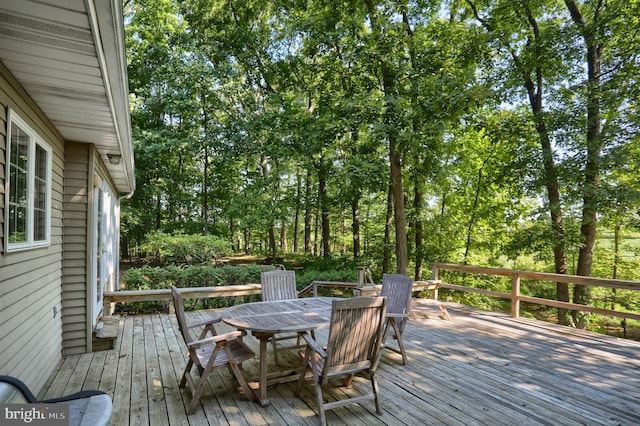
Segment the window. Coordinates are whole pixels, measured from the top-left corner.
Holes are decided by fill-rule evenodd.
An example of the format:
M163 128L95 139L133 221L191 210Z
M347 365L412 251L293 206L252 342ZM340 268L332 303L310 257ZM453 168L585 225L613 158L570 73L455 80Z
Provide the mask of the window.
M7 236L7 251L12 251L47 245L50 243L50 210L51 188L51 150L22 119L16 115L13 111L9 110L7 136L7 159L6 163L8 167L6 199L7 211L5 235Z

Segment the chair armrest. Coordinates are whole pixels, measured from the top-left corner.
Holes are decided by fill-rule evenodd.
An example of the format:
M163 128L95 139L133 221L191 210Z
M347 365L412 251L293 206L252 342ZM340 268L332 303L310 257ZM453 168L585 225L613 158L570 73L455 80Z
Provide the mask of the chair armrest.
M35 403L39 402L27 386L20 380L14 377L1 375L0 378L0 403L11 403L18 392L27 403Z
M85 391L81 391L68 395L61 397L50 399L39 401L42 403L52 403L67 402L73 400L85 398L89 398L95 396L102 395L106 395L108 396L105 392L97 390L87 390Z
M322 358L326 358L327 354L325 350L314 340L312 336L311 336L305 332L300 335L304 338L304 339L309 347L314 351L319 354Z
M386 313L386 317L389 318L409 318L410 316L410 314L406 313Z
M209 319L193 323L188 324L187 326L188 328L192 328L204 326L211 324L217 323L221 321L221 319L220 315L216 313L215 315L214 315Z
M238 330L222 334L213 336L205 339L197 340L188 343L189 347L197 348L207 344L216 344L220 342L229 340L246 335L245 331Z

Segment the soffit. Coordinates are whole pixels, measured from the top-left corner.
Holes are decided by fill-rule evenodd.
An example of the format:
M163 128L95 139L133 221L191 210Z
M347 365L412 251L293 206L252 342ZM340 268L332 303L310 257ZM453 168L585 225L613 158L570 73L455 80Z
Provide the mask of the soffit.
M0 60L49 119L66 141L95 144L119 193L131 193L135 187L128 94L121 0L46 0L42 1L20 0L0 0ZM106 154L120 154L123 160L116 165L110 163Z

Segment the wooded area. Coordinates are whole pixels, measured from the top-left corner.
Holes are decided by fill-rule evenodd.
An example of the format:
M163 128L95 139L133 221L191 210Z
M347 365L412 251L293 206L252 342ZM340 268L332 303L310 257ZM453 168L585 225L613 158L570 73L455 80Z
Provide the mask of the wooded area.
M138 189L122 210L123 240L136 248L150 231L214 235L229 241L234 252L263 252L274 258L285 253L350 257L377 270L399 272L421 279L430 262L466 263L490 266L508 264L524 269L639 280L637 235L640 225L640 136L640 1L470 0L411 1L131 0L125 3L129 72ZM589 296L587 287L575 286L573 297L578 303ZM558 300L570 301L569 287L558 282Z

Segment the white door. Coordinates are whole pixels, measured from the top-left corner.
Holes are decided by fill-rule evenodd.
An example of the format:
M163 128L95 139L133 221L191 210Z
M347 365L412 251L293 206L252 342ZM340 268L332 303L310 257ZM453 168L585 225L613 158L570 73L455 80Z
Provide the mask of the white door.
M93 302L92 311L92 320L94 326L103 308L103 295L105 291L111 287L110 282L115 271L115 245L117 241L115 233L115 223L114 200L111 192L105 182L101 180L94 192L94 220L93 239L94 243L93 252L93 274L94 280L91 291L91 297Z

